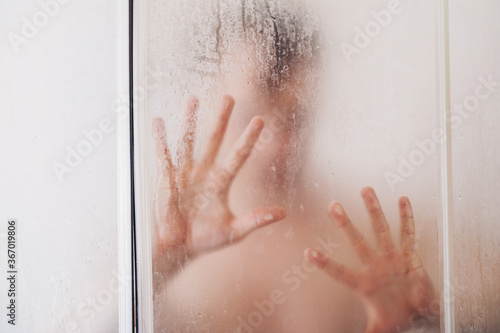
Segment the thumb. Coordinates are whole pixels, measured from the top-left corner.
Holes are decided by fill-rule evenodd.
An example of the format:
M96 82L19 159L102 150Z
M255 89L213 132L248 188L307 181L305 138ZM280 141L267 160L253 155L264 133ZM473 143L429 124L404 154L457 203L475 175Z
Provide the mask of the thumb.
M234 234L234 239L237 240L241 239L251 232L256 229L281 220L286 217L286 213L283 207L277 206L264 206L266 207L261 207L249 213L242 217L236 218L234 220L232 226Z

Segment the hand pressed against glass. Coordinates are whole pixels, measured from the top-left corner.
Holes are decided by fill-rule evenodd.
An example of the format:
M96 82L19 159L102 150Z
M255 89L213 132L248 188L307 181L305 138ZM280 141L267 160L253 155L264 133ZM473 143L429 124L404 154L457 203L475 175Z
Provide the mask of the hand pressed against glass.
M332 202L328 208L328 215L339 227L365 266L361 271L355 271L327 258L323 253L311 248L306 249L304 253L305 258L319 267L334 279L355 290L363 299L368 315L368 326L365 333L390 332L407 329L411 325L411 321L416 316L422 315L431 310L432 302L437 299L432 283L423 266L420 256L415 248L415 228L412 208L408 198L402 197L399 202L401 222L401 241L400 246L396 246L390 234L389 226L376 196L372 188L367 187L362 190L362 195L369 213L380 248L377 252L370 246L358 230L351 222L340 203Z
M283 219L285 215L284 209L277 206L267 206L258 208L243 216L234 216L228 205L228 194L233 181L248 158L265 123L259 115L253 118L231 150L222 166L215 165L215 160L224 137L234 104L234 99L225 95L215 127L198 161L193 158L194 135L196 124L198 101L192 97L187 104L184 134L178 153L179 161L178 165L173 164L167 143L164 121L158 117L153 121L153 133L156 149L157 173L157 187L155 205L155 217L157 229L157 245L153 255L155 271L160 274L171 273L183 267L187 260L191 259L204 252L217 249L240 240L255 229Z
M251 325L254 332L343 332L351 324L345 315L351 311L351 300L319 272L310 279L289 280L290 267L297 268L303 248L317 242L318 235L328 231L318 222L317 207L324 204L323 192L310 190L311 181L308 177L307 163L314 135L310 125L315 123L317 81L320 76L319 40L307 13L299 11L288 14L289 1L280 1L270 7L268 1L256 1L251 7L236 1L217 1L218 5L225 3L227 7L222 13L236 14L230 19L216 18L216 28L196 42L196 50L218 50L221 62L211 95L227 93L236 98L238 105L230 125L229 121L234 105L233 97L225 96L214 129L198 159L193 158L194 138L198 100L190 99L187 108L184 134L177 154L179 162L174 166L168 147L163 119L155 119L153 125L158 175L155 207L157 232L157 244L153 255L155 295L167 276L187 266L188 262L199 255L237 242L256 229L277 221L284 220L224 251L218 251L192 262L170 285L158 307L157 327L175 332L200 331L225 332L245 331L238 320L255 319L256 304L276 290L287 290L290 281L300 281L301 290L287 295L287 301L279 305L257 325ZM305 258L327 272L330 276L356 290L366 306L369 333L395 331L409 327L413 314L420 315L435 298L432 284L415 249L413 214L408 199L402 197L400 204L402 224L401 245L397 247L391 238L387 222L372 189L366 188L362 193L368 208L380 246L379 252L372 249L349 220L340 203L332 203L328 209L329 215L339 226L365 265L359 272L346 268L312 249L305 250ZM219 167L215 162L218 155L228 156ZM197 47L216 40L214 47ZM212 59L203 52L197 59ZM248 159L252 150L257 151L256 158ZM265 248L274 249L274 253L263 253ZM340 293L330 296L326 289ZM276 204L287 207L287 219L284 209Z

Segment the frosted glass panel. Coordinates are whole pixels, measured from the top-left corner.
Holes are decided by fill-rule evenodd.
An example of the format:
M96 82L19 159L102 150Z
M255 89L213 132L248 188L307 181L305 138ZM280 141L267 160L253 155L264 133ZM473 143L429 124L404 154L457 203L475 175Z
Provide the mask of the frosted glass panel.
M393 330L439 331L439 218L440 214L439 145L443 140L439 120L438 9L436 1L335 1L148 1L141 22L139 62L143 83L152 82L151 71L161 72L161 80L147 91L138 118L144 164L138 172L145 200L142 226L151 225L154 324L156 332L361 332L368 326L385 331ZM374 188L386 215L390 231L377 221L375 234L359 191L367 185ZM411 198L415 222L415 245L412 251L412 226L405 224L402 249L400 238L400 214L397 202L402 195ZM393 267L387 284L398 290L392 294L364 274L383 267ZM335 214L337 200L365 239L366 244ZM314 263L314 247L345 268L329 262L326 270ZM386 266L391 244L387 237L391 234L402 266ZM377 207L365 187L365 199L373 211ZM393 300L401 296L405 300L404 306ZM403 207L404 222L411 212ZM420 253L422 261L414 258L415 250ZM218 154L211 155L222 141ZM382 256L384 264L375 264ZM392 299L383 305L385 297Z
M455 258L454 262L455 284L454 306L455 310L457 332L499 332L500 326L500 232L498 221L500 210L499 192L500 186L500 150L498 146L500 121L500 65L498 57L500 50L500 3L496 1L471 2L467 1L453 1L450 8L452 103L453 155L454 217L455 221L454 238Z

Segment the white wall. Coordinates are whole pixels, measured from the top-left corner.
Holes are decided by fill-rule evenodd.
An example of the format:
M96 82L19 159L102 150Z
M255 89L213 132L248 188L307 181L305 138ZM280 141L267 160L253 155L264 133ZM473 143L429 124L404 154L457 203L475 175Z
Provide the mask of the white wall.
M0 78L0 235L0 296L1 311L0 332L98 332L117 331L118 309L114 274L117 270L116 149L115 115L112 108L116 93L116 53L115 2L98 0L82 1L0 1L0 63L2 67ZM5 235L8 218L18 218L17 322L15 327L6 324L6 281L3 277L6 270L6 250ZM67 148L78 149L89 149L89 154L59 177L52 167L55 162L66 164ZM88 146L83 131L95 130L105 118L109 123L101 139ZM11 33L27 38L15 48L9 39ZM23 30L25 19L40 26L37 32Z
M455 227L454 238L455 245L454 264L455 284L454 303L457 332L498 332L500 328L500 231L498 220L500 213L500 148L498 144L500 140L500 2L494 0L474 1L459 0L451 2L450 12L452 100L456 116L460 107L464 111L455 125L452 140L453 144L454 212ZM493 84L484 85L481 77L487 81L492 80ZM479 99L475 89L482 86L479 90Z

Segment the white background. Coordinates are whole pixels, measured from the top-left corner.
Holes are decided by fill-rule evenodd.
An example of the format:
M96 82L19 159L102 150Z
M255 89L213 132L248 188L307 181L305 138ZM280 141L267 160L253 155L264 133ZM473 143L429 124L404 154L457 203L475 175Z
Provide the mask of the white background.
M15 329L6 324L6 246L5 239L0 238L0 332L117 332L118 316L116 282L113 272L117 272L116 133L114 106L116 91L116 17L114 1L65 1L44 24L42 14L38 31L15 51L9 40L9 32L22 36L23 17L33 23L33 16L44 10L39 3L50 3L54 1L24 1L0 1L0 4L0 200L0 235L6 232L8 218L18 219L18 245L17 316ZM67 147L74 149L86 139L83 133L97 128L105 117L112 125L113 131L103 135L102 141L92 145L92 151L69 173L63 173L61 182L53 168L53 162L66 163Z

